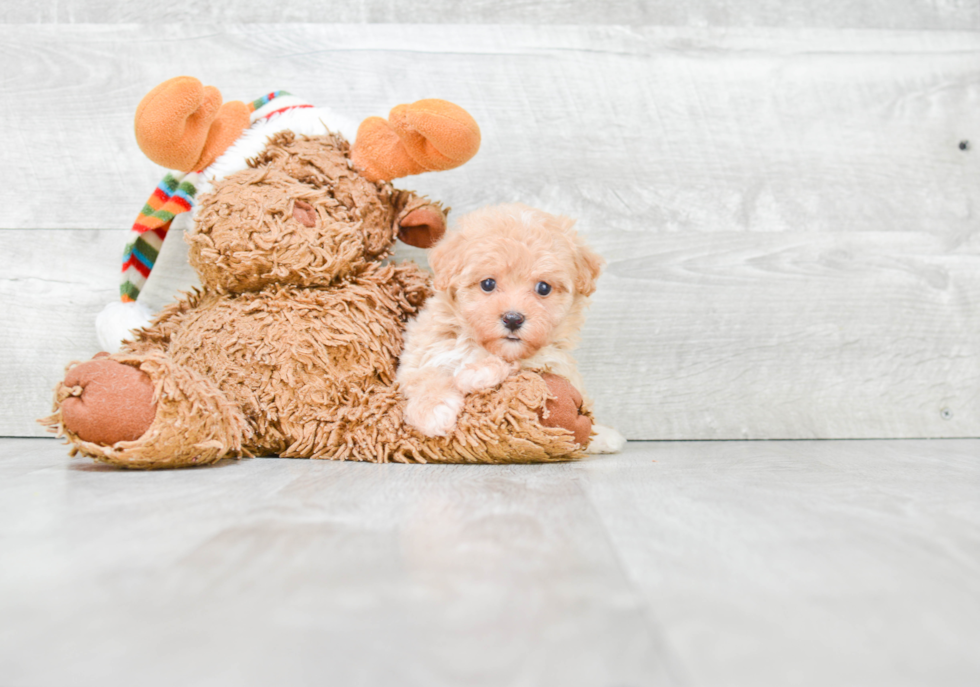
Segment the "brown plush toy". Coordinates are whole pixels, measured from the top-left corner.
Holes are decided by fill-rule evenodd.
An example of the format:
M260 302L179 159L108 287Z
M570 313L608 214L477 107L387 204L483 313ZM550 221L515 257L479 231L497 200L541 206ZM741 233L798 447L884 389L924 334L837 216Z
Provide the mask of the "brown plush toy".
M439 204L392 187L389 180L410 174L449 169L467 161L479 148L479 129L467 112L449 102L428 100L394 108L389 119L365 119L351 148L333 114L278 91L250 104L223 103L217 90L187 76L158 85L140 104L136 118L137 141L149 158L185 173L168 175L139 217L124 261L123 307L133 307L172 219L186 220L185 237L203 288L183 296L123 342L120 351L70 366L55 392L54 414L42 421L71 442L74 450L101 462L129 468L159 468L209 464L228 456L261 455L388 462L540 462L578 458L591 435L591 417L572 387L562 378L523 372L494 389L470 395L455 430L448 437L426 438L402 422L403 400L394 381L404 326L430 295L430 277L413 263L386 264L396 237L421 248L433 245L445 230L445 215ZM135 321L130 311L120 328L125 333Z

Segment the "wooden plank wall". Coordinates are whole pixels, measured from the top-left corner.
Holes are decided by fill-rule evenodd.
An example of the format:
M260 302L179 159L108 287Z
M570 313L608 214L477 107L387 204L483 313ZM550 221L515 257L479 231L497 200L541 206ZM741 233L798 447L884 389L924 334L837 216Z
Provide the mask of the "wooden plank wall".
M40 435L32 420L47 411L50 389L66 362L96 352L92 318L116 292L118 257L125 231L163 171L142 157L130 133L134 106L151 86L176 74L192 74L221 88L226 98L247 100L281 87L359 119L425 96L462 103L481 123L485 140L479 156L459 170L401 180L462 211L514 199L577 217L583 234L610 260L589 318L580 359L600 417L634 439L923 437L980 436L980 235L977 224L980 189L980 7L975 3L842 3L836 8L805 2L614 3L600 13L592 2L428 2L413 6L373 0L323 6L310 17L307 2L247 3L216 9L197 3L172 4L158 17L155 4L87 0L9 5L0 11L0 126L5 161L0 186L0 436ZM194 281L178 240L170 239L147 296L158 306Z
M980 28L980 5L973 0L793 0L691 0L681 3L671 0L615 0L609 3L592 0L324 0L305 0L244 0L222 3L181 0L159 3L148 0L38 0L34 2L6 3L0 9L0 23L62 23L80 24L103 23L323 23L588 25L724 27L781 27L842 29L973 30Z

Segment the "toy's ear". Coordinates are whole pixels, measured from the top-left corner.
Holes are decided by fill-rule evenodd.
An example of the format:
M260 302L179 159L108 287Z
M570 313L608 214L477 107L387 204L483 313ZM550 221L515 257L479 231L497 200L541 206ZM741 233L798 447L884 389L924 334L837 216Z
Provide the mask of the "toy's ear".
M473 157L479 149L481 137L479 128L474 119L461 107L443 100L431 99L393 107L387 121L379 117L369 117L360 124L351 153L351 160L366 178L372 181L389 180L421 172L448 170L461 165Z
M458 276L461 275L467 262L466 252L462 248L460 235L456 233L446 237L437 244L429 254L429 265L433 273L433 287L438 291L447 291Z
M142 151L153 161L167 168L187 172L204 169L227 149L249 125L249 109L243 102L235 101L222 104L222 96L216 87L203 85L197 78L184 76L171 79L157 86L144 97L137 108L134 125L137 142Z
M415 247L427 249L432 247L445 235L446 225L446 219L444 214L436 205L427 205L412 210L398 220L398 237L402 242Z

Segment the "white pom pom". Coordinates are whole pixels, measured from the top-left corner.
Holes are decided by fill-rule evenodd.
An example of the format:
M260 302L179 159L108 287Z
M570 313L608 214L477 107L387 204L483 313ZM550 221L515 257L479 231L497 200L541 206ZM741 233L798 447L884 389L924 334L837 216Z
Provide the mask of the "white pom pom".
M132 302L125 302L117 301L108 304L99 314L96 319L96 332L101 346L104 351L111 353L118 352L123 341L132 338L131 331L149 325L153 316L152 311L144 305L136 301Z
M604 425L596 424L593 428L596 433L588 447L586 452L592 454L612 454L621 452L626 444L626 439L615 429Z

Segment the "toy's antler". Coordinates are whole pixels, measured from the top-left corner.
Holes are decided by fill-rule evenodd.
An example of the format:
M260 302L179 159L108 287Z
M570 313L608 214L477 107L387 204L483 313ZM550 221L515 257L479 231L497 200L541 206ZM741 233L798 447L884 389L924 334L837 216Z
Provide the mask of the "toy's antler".
M231 145L249 124L249 109L243 102L233 101L223 104L220 92L213 86L205 86L196 78L184 76L171 79L157 86L144 97L137 108L135 119L135 131L138 145L151 160L167 168L187 172L204 169Z
M393 179L422 172L446 170L462 165L477 153L480 143L480 130L474 119L461 107L443 100L421 100L409 105L400 105L391 110L387 121L379 117L369 117L361 123L351 154L352 160L365 176L373 181Z

